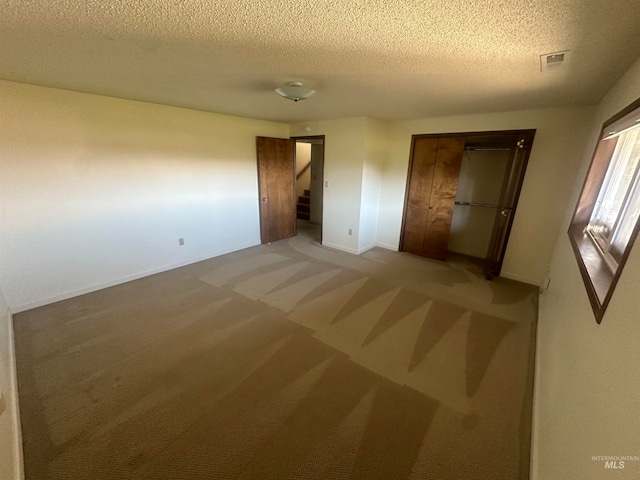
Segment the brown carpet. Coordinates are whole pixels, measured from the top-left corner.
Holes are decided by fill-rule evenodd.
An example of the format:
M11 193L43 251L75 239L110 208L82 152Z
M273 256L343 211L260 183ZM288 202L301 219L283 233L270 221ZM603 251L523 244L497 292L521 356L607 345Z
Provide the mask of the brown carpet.
M358 257L323 248L313 241L314 229L302 224L299 237L252 248L15 315L16 348L26 479L336 479L528 479L534 331L537 314L537 292L533 287L502 279L485 282L479 264L454 254L447 264L376 248Z

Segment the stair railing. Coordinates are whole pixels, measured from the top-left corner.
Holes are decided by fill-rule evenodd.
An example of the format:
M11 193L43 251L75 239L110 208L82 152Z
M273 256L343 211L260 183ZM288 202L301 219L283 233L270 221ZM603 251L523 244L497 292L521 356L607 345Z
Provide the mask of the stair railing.
M296 176L296 181L310 168L311 164L311 162L309 162Z

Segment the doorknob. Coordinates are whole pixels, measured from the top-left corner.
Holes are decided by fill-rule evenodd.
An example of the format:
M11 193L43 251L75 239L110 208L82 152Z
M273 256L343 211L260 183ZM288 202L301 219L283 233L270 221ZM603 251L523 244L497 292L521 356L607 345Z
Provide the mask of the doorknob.
M267 201L267 197L265 196L264 196L260 199L262 199L262 202L266 202Z
M509 209L504 209L500 212L502 216L506 217L508 215Z

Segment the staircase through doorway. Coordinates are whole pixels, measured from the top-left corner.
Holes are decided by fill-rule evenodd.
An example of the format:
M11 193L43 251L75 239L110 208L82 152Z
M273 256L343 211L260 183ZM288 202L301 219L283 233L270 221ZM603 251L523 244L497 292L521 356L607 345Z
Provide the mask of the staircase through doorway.
M304 189L304 196L298 196L297 206L296 210L298 219L306 220L310 220L310 190Z

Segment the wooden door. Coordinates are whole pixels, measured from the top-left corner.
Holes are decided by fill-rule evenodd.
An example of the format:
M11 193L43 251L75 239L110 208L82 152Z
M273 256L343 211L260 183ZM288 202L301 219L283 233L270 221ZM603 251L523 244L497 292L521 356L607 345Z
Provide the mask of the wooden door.
M432 186L435 168L438 142L438 138L414 138L412 152L410 159L409 174L403 233L402 251L404 251L418 255L423 255L425 234L427 227Z
M437 157L428 214L428 224L425 233L424 250L424 256L440 260L445 260L446 256L450 230L464 148L464 139L459 137L439 138Z
M518 200L524 177L534 135L533 131L518 133L514 138L511 145L512 149L503 182L500 199L497 208L492 234L485 264L485 275L487 279L498 276L500 272Z
M295 200L295 172L294 141L289 139L257 137L257 155L259 194L260 220L261 241L263 244L291 237L296 235Z
M435 259L444 260L446 256L449 234L464 146L464 139L460 137L414 137L410 165L401 250Z

